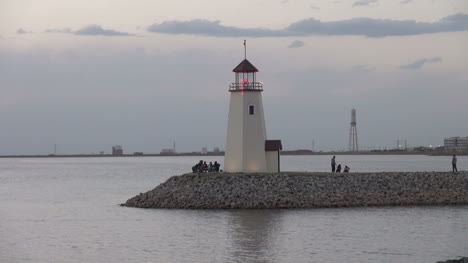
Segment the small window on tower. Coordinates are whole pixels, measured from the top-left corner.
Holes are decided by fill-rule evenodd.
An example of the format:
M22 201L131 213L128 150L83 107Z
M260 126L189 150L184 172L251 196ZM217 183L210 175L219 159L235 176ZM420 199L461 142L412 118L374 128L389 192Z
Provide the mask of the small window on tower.
M255 106L253 105L249 105L249 115L254 115L255 113Z

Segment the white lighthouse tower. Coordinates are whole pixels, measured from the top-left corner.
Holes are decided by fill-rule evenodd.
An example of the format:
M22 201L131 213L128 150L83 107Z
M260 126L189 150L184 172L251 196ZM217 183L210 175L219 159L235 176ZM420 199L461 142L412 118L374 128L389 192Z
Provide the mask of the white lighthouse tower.
M235 82L230 84L229 88L230 96L230 104L228 122L227 137L224 168L225 172L279 172L279 152L281 149L281 141L277 140L273 141L267 141L267 136L263 109L262 98L263 84L256 79L257 68L245 58L233 71L235 74Z

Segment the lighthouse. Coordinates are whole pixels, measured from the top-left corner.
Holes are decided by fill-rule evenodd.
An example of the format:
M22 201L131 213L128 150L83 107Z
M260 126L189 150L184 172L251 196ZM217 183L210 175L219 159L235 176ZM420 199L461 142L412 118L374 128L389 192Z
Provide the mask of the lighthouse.
M281 141L277 140L267 140L267 135L262 101L263 83L257 80L256 74L258 70L246 57L233 69L234 75L234 82L229 84L230 100L224 169L227 172L241 172L245 173L258 172L279 172L279 165L280 161L279 156L281 148Z

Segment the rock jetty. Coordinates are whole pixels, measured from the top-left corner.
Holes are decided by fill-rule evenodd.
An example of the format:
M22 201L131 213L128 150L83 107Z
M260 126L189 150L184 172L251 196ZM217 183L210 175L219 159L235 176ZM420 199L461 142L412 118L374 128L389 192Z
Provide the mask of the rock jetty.
M145 193L141 193L125 202L122 206L145 208L209 209L263 209L286 208L312 208L335 207L424 205L468 205L468 171L458 173L442 172L354 173L344 174L296 172L286 172L278 174L186 174L172 177L152 190Z
M466 257L461 257L463 258L456 260L458 259L453 260L441 261L435 262L438 263L468 263L468 258Z

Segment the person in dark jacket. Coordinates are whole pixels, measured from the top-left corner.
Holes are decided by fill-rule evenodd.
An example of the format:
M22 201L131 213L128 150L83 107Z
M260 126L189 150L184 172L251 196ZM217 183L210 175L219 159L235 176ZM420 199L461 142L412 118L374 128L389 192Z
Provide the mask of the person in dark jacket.
M215 161L214 166L214 170L215 172L219 172L220 165L221 164L217 163L217 161Z
M456 155L453 155L452 162L452 170L453 172L457 172L458 171L457 168L457 160Z
M336 161L335 160L335 156L333 156L331 160L331 165L333 174L335 171Z

